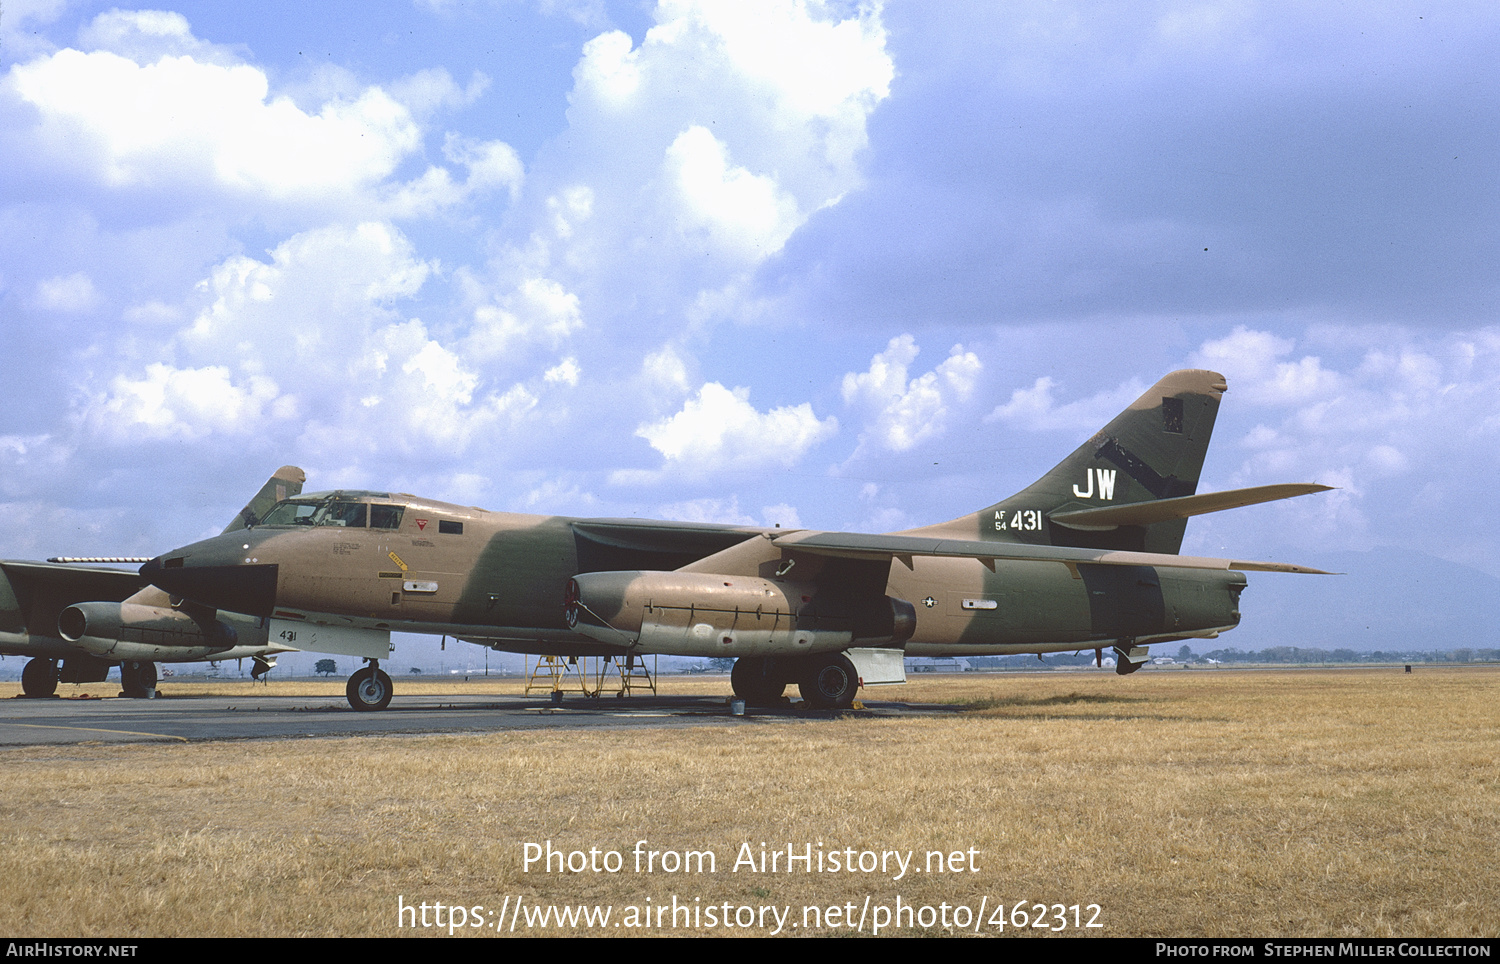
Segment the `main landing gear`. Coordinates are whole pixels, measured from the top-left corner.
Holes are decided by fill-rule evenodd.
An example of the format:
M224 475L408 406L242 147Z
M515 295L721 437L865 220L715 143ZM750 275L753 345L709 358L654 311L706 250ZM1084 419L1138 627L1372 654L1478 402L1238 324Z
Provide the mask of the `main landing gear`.
M127 698L154 698L158 676L155 662L128 660L121 663L120 667L122 695Z
M767 657L741 657L735 661L731 671L731 683L734 694L753 706L773 706L782 704L786 681L781 672L782 668L775 659Z
M37 657L28 661L22 672L22 688L24 696L30 698L45 698L55 695L59 677L58 665L56 660Z
M816 708L847 708L852 705L860 684L858 673L852 662L843 654L829 654L824 656L809 658L798 685L804 701Z
M29 660L22 671L22 692L26 698L45 698L55 696L60 680L75 683L102 682L111 666L110 662L84 657L70 660L61 668L57 659L36 657ZM154 696L158 677L156 664L151 661L122 661L120 665L122 696L126 698L150 698Z
M366 667L357 671L350 676L346 685L346 696L352 708L358 711L377 711L385 709L390 703L393 693L393 686L390 677L379 668L379 661L371 659Z
M852 662L840 652L803 657L740 657L731 671L731 683L735 694L751 705L772 706L782 703L786 684L796 682L804 702L813 708L828 709L848 708L852 705L860 684L858 673Z

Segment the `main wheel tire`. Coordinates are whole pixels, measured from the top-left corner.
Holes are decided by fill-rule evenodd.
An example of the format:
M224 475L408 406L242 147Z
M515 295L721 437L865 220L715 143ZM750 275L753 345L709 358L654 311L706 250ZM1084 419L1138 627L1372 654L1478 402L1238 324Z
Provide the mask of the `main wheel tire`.
M835 654L829 657L813 658L799 684L799 690L805 702L818 709L847 708L852 705L859 686L859 679L856 669L850 660L841 654Z
M123 661L120 667L123 697L137 699L149 697L155 689L157 674L154 662L148 661Z
M393 687L390 677L383 671L375 668L367 667L351 675L346 685L346 697L352 708L358 711L377 711L385 709L389 704L393 694Z
M23 694L29 698L43 698L55 695L59 679L58 667L56 660L41 658L33 658L23 667L22 676Z
M731 684L734 693L751 705L770 706L778 704L782 699L786 684L774 660L766 657L742 657L737 659L731 671Z

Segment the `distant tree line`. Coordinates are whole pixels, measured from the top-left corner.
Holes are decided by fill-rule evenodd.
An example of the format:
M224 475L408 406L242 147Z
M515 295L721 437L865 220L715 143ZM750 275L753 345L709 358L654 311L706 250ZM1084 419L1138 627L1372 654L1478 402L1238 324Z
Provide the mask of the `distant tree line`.
M1159 646L1152 650L1152 659L1167 656L1180 663L1207 665L1210 660L1223 664L1286 664L1443 663L1500 662L1500 648L1462 648L1422 652L1375 651L1361 652L1346 648L1326 649L1307 647L1278 646L1258 651L1244 651L1234 648L1217 649L1203 654L1195 653L1186 645L1173 652ZM1046 654L1040 661L1036 655L993 657L965 657L961 660L976 670L1016 669L1094 665L1095 653L1091 649L1075 653ZM1106 647L1103 654L1112 659L1112 647Z
M1500 661L1500 649L1461 648L1420 652L1377 651L1359 652L1345 648L1331 649L1292 647L1283 646L1245 652L1232 648L1210 651L1198 659L1214 659L1224 663L1283 663L1287 664L1310 663L1408 662L1477 662Z

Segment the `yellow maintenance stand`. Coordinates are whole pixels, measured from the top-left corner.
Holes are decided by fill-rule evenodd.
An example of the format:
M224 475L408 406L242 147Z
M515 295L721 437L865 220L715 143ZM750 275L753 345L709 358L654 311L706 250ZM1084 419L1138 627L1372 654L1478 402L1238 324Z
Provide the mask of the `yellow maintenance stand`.
M643 656L628 654L623 656L585 657L538 656L529 669L525 693L542 692L558 693L577 692L588 698L598 698L605 691L607 678L613 676L611 689L619 698L638 690L656 694L656 658L653 654L649 669Z

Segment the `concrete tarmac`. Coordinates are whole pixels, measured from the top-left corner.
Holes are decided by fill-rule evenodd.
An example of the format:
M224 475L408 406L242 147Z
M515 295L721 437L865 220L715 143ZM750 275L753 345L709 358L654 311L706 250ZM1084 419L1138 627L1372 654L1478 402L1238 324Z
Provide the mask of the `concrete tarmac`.
M723 696L641 696L589 699L571 693L559 708L536 696L459 695L403 696L398 693L384 712L355 712L343 698L294 696L175 696L152 700L113 698L0 700L0 747L96 743L189 742L440 733L474 733L537 728L619 728L787 724L832 719L836 716L889 717L953 713L954 707L874 702L859 709L836 712L803 709L798 701L775 708L750 708L744 717L734 717Z

